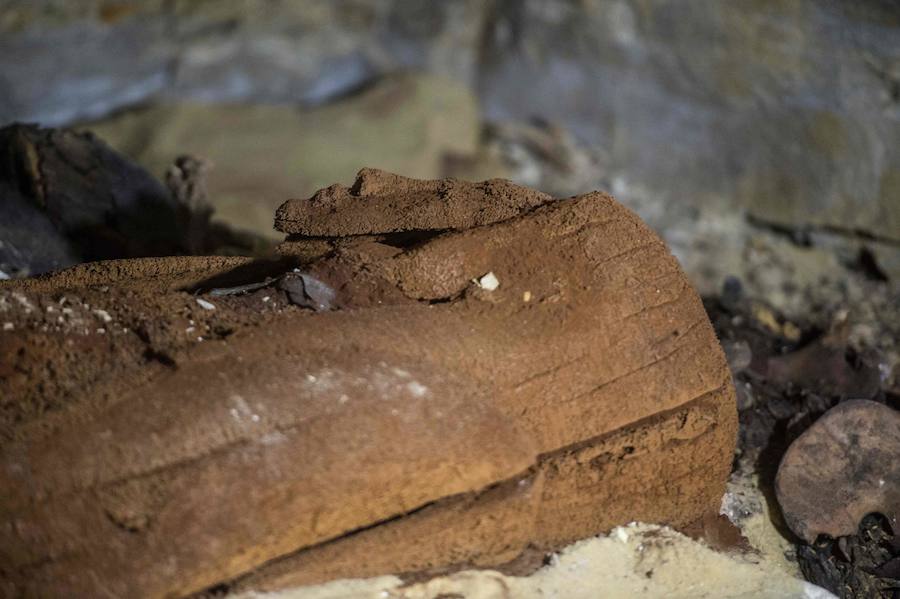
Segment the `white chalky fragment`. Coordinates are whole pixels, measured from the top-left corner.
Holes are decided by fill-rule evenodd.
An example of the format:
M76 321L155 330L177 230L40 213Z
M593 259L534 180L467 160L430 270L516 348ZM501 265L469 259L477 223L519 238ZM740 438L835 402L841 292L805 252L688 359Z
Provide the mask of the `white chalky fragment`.
M3 330L6 331L10 331L14 329L14 326L12 322L5 322L3 325Z
M206 310L214 310L216 309L215 305L201 298L197 298L197 304L202 308Z
M412 381L406 385L409 392L415 397L423 397L427 393L428 389L427 387L416 381Z
M488 272L479 279L478 278L477 284L483 289L489 291L493 291L497 289L500 285L499 281L496 276L493 272Z

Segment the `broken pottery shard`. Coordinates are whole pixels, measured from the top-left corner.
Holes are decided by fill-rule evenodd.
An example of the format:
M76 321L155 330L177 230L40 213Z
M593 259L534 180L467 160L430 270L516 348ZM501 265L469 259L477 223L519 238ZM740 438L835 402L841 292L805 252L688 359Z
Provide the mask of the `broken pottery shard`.
M602 192L558 201L509 183L422 182L364 170L354 186L332 194L336 216L314 231L311 211L283 228L295 234L334 236L334 250L306 263L299 278L290 264L277 273L252 261L177 258L84 265L42 279L0 282L0 295L16 334L0 333L0 397L10 398L0 416L0 580L11 594L182 596L217 585L262 591L338 578L405 572L435 572L463 564L495 568L533 550L546 552L636 519L685 528L718 510L731 464L736 434L736 412L728 365L699 299L662 241L635 215ZM48 305L64 294L77 317L80 301L115 316L101 342L80 330L44 331L46 312L25 307ZM294 278L296 285L214 296L215 311L202 309L203 290L252 286L268 277ZM441 231L408 244L378 236L408 228ZM333 309L319 312L289 305L288 293L304 302ZM293 213L291 201L278 214Z
M286 275L279 283L279 287L286 291L291 302L299 306L310 308L316 311L326 311L332 309L335 298L335 291L325 283L307 274L298 273Z
M896 530L900 516L900 412L877 402L866 400L852 400L837 404L792 443L782 459L776 479L776 494L788 526L799 536L812 544L820 534L825 534L834 538L855 534L864 516L871 513L879 513L885 516Z

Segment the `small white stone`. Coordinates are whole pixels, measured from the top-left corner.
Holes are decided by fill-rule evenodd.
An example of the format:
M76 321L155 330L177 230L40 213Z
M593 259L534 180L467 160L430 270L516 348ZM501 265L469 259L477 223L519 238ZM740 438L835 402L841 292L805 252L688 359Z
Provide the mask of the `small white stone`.
M415 397L422 397L426 395L428 388L420 383L416 381L410 381L406 386L409 392Z
M279 444L284 442L288 440L287 436L279 431L273 431L266 434L259 438L259 443L266 445L270 445Z
M191 326L185 329L185 332L189 334L193 333L195 331L195 327Z
M5 322L3 325L3 330L5 331L9 331L14 330L14 326L12 322Z
M201 298L197 298L196 301L198 305L202 308L206 310L214 310L216 309L215 305Z
M339 397L338 401L340 404L344 404L348 402L349 401L349 397L347 395L343 394Z
M499 287L500 283L495 274L492 271L487 273L478 279L477 284L483 289L490 291L494 291Z
M271 298L269 297L271 296L266 296L262 298L262 300L265 304L265 302L269 302Z
M0 271L0 280L7 280L11 278L8 274L1 270Z
M112 321L112 318L106 310L100 309L96 309L92 311L96 316L104 322L108 323Z
M523 301L527 303L531 301L532 295L530 291L525 291L523 294Z

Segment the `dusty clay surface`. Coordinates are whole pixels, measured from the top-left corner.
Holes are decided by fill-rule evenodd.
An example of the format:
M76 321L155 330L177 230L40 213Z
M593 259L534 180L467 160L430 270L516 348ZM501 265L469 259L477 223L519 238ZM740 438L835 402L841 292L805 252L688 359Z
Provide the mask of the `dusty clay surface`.
M337 579L512 563L530 550L547 551L635 519L688 527L719 508L735 445L736 411L727 364L699 299L664 244L635 215L601 192L560 201L508 183L418 182L367 169L351 188L330 187L305 204L294 199L279 210L277 225L301 245L318 238L323 251L265 263L226 258L167 258L85 265L44 278L0 283L0 487L0 568L5 592L41 596L53 594L183 596L217 585L267 590ZM327 288L329 310L317 311L296 303L299 275L311 295Z

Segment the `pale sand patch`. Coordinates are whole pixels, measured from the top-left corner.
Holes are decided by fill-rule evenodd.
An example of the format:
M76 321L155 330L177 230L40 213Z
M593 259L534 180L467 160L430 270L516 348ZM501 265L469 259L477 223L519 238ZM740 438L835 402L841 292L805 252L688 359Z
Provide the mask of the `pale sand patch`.
M495 571L465 571L405 587L399 577L387 576L362 580L345 580L273 593L244 593L234 599L432 599L449 596L473 599L539 598L580 599L643 597L664 597L676 599L828 599L834 596L785 572L784 564L774 563L764 555L749 555L720 553L669 528L638 523L614 529L609 535L576 542L552 558L551 563L527 577L505 576Z

